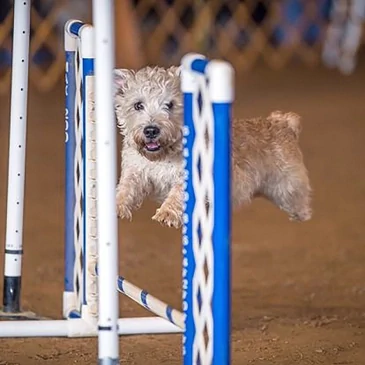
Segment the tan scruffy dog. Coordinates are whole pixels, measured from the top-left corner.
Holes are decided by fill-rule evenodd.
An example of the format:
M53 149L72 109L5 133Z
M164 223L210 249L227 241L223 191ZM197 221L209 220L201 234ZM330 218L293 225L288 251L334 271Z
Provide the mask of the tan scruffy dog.
M135 72L130 70L120 69L115 71L117 89L116 94L116 111L119 128L123 137L121 176L117 189L117 207L119 217L131 219L133 210L138 209L148 195L162 203L152 218L164 225L178 228L182 225L183 205L183 169L182 138L183 116L182 94L180 90L180 70L177 66L166 69L159 67L147 67ZM272 112L267 118L259 118L233 121L232 140L232 195L234 207L248 204L255 196L262 195L269 199L281 209L287 212L291 220L304 221L311 218L310 198L311 190L307 172L299 145L300 119L296 113Z

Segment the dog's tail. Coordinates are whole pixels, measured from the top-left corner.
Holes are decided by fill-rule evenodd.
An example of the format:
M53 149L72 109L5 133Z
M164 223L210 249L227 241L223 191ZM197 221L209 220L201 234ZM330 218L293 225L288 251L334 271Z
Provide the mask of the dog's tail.
M289 112L285 113L281 111L274 111L268 116L268 120L269 120L278 124L286 125L288 127L292 130L297 138L299 138L299 133L300 135L301 129L300 116L297 114L293 112Z

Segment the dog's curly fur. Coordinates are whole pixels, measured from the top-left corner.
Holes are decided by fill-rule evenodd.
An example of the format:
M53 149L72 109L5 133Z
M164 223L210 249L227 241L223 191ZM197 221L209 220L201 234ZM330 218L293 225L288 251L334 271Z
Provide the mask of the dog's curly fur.
M164 225L178 228L182 225L183 205L183 171L182 138L183 118L182 95L180 89L180 69L174 66L167 69L160 67L146 67L137 71L122 69L115 70L116 90L115 102L118 125L123 138L121 175L117 190L117 205L118 215L122 218L132 219L132 211L139 208L147 196L155 198L161 205L152 218ZM232 197L235 208L247 204L256 196L263 195L283 210L287 212L291 220L304 221L311 218L311 189L307 172L299 145L300 117L293 112L285 113L277 111L270 114L267 118L235 119L232 123ZM146 127L154 127L155 134L146 134Z

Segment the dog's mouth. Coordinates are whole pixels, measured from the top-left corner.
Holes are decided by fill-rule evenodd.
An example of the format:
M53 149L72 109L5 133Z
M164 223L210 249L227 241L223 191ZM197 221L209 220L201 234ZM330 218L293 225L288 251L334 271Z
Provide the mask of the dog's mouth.
M155 141L148 141L147 143L146 141L144 148L149 152L155 152L160 150L161 148L161 146L159 142Z

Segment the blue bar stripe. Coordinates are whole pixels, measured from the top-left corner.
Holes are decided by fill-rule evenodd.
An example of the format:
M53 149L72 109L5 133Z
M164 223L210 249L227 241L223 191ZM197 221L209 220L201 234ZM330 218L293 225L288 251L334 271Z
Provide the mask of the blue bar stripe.
M73 319L77 319L81 318L81 314L79 312L75 311L71 311L68 316L68 318Z
M168 319L171 323L175 324L174 319L173 321L172 313L173 309L169 306L167 306L166 311L166 315Z
M191 69L196 72L203 74L205 73L206 67L208 65L209 61L205 59L195 59L191 64Z
M79 32L82 26L86 24L85 23L79 22L75 22L71 24L69 28L70 33L76 36L80 36Z
M4 253L7 254L18 255L22 255L23 253L23 249L17 250L7 249L6 248Z
M140 296L141 300L143 304L146 308L149 308L147 301L148 292L147 292L144 290L142 290Z
M118 279L117 286L118 284L118 289L124 293L125 293L124 286L124 278L120 277Z
M98 331L112 331L113 327L111 326L98 326Z

